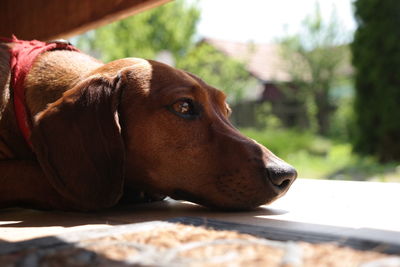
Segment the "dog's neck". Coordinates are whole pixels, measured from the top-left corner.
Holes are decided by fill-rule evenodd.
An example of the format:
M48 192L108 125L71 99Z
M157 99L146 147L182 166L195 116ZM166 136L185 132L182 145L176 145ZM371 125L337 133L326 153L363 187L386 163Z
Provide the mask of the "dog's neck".
M95 69L103 65L100 61L82 53L70 51L51 51L43 54L38 57L28 74L25 81L25 86L26 90L25 94L26 104L32 119L36 114L45 109L48 104L55 101L62 96L64 92L70 89L79 82L84 79Z

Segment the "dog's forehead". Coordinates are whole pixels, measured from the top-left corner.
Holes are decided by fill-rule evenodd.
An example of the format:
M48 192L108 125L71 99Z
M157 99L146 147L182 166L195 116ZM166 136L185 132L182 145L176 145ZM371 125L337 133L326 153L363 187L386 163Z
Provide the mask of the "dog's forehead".
M166 89L168 90L174 88L190 88L189 92L208 95L209 97L224 101L226 97L224 93L217 89L209 85L199 77L189 72L171 67L171 66L155 61L149 61L152 67L152 79L154 82L152 88L161 93Z
M227 98L225 93L211 86L197 76L189 72L184 72L197 82L204 91L207 92L208 96L216 102L225 103L226 98Z
M168 65L160 62L150 60L148 61L152 67L152 75L153 80L157 81L157 83L165 87L166 86L175 84L181 86L194 86L198 85L198 81L186 73L186 72Z

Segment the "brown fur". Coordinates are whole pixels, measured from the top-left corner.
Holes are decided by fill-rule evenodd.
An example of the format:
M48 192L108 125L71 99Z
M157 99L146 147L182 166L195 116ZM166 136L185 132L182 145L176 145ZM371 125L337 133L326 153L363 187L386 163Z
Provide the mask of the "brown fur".
M0 45L0 205L5 207L13 205L30 205L41 208L91 210L114 206L124 194L143 191L150 195L166 195L179 199L186 199L206 206L225 209L247 209L271 202L285 193L297 175L294 169L261 145L239 133L228 120L229 110L225 102L225 95L193 75L158 62L131 58L123 59L104 64L84 54L68 51L46 52L37 58L25 81L27 108L33 123L31 139L33 146L33 153L23 139L16 124L8 83L9 76L8 51ZM170 106L182 98L193 100L201 109L201 115L195 119L185 119L171 112Z

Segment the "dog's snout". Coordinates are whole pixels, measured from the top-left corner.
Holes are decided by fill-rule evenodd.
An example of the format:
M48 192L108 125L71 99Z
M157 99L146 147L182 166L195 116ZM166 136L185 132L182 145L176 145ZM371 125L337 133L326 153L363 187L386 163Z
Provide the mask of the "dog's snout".
M284 190L288 188L297 177L297 171L293 167L288 164L284 163L280 164L272 164L268 166L267 167L267 177L273 185L282 190Z

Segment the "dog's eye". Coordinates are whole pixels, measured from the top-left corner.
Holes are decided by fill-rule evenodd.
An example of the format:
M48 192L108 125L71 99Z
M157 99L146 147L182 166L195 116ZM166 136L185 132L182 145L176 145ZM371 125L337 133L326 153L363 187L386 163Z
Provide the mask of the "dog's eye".
M199 112L195 105L191 99L181 99L177 101L170 107L171 112L172 111L177 115L186 119L193 119L199 116Z
M191 111L191 104L187 101L179 101L173 105L174 110L178 113L183 114L189 114Z

